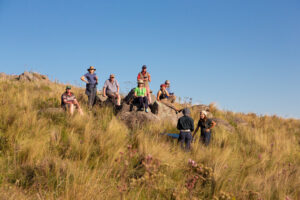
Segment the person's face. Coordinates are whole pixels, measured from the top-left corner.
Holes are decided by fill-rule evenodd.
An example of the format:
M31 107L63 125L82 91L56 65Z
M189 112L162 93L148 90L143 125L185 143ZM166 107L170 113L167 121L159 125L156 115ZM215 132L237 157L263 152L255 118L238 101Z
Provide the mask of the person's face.
M204 113L201 112L200 115L200 119L204 119L205 117Z
M115 79L115 77L110 77L110 81L111 79L112 83Z
M143 84L138 84L139 87L143 87Z
M170 83L166 83L166 87L170 87Z
M68 94L69 93L71 92L71 89L68 89L66 90Z
M146 72L148 70L146 68L142 68L142 72Z
M95 71L96 70L89 70L89 71L92 75Z

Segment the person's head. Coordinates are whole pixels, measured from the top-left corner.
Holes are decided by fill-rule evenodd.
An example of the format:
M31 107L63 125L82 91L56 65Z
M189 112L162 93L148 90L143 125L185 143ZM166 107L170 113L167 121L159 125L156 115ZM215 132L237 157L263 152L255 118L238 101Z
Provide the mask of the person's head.
M138 80L138 87L143 87L144 85L144 84L143 80Z
M190 115L190 110L188 108L184 108L186 109L183 109L183 115L186 116Z
M66 92L69 93L71 92L71 86L66 86Z
M161 90L163 90L167 87L166 86L165 84L161 84L160 87Z
M207 112L203 110L204 111L200 111L200 119L205 119L207 116Z
M87 70L90 74L93 74L96 70L94 66L90 66Z
M166 87L170 87L170 82L171 81L167 80L165 82Z
M142 67L142 72L146 72L147 71L147 67L148 66L144 65Z
M109 76L110 81L114 81L115 79L115 75L114 74L110 74L110 78Z

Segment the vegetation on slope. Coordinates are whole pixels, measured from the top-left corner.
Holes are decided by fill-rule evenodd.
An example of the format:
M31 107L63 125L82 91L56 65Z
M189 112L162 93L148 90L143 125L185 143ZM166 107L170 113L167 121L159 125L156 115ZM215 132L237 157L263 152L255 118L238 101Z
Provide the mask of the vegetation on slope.
M175 127L163 122L159 124L149 124L145 127L130 129L121 121L116 118L111 107L97 108L89 112L85 106L86 101L83 90L79 88L72 89L80 100L85 113L83 117L76 115L71 117L64 113L42 112L46 108L60 106L60 96L64 89L63 85L55 83L39 83L1 80L0 86L0 199L300 199L300 121L293 119L284 119L274 116L257 116L253 114L244 114L221 111L211 106L211 110L215 116L228 122L235 128L232 132L219 126L214 130L212 142L208 148L202 146L196 138L191 153L183 152L178 146L176 142L159 134L160 132L175 131ZM193 111L192 115L196 123L199 117L197 112ZM247 123L237 123L241 120Z

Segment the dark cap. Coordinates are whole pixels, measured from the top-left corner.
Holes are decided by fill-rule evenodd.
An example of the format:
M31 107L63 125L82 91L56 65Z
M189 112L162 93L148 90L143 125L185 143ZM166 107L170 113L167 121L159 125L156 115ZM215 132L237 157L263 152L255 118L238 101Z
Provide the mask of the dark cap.
M147 69L147 67L148 66L144 65L143 64L142 69Z
M185 116L190 114L190 110L188 108L184 108L186 109L183 109L183 113Z
M66 89L71 89L71 86L66 86Z

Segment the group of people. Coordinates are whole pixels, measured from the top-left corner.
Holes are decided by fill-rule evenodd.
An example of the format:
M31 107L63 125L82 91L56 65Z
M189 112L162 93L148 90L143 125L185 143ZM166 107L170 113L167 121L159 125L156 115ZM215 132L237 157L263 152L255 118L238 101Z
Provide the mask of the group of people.
M188 151L190 150L190 146L192 141L199 129L201 134L200 137L200 141L207 146L209 145L211 137L211 130L216 124L216 122L211 119L207 117L207 112L205 111L201 111L200 114L200 118L197 125L196 129L194 129L194 120L189 116L190 114L190 110L186 107L183 111L183 115L185 115L178 119L177 128L180 132L178 141L181 143L181 147L184 149ZM193 131L193 136L192 134Z
M196 130L194 130L194 122L190 116L190 110L187 108L183 110L183 117L179 118L177 126L178 130L180 130L179 141L183 149L189 150L192 139L201 127L201 140L205 145L209 144L211 136L211 129L215 126L215 122L207 117L206 111L200 111L200 118ZM144 111L147 113L149 112L148 108L152 101L151 96L151 92L149 84L151 81L151 77L147 70L147 66L143 64L141 72L137 75L137 86L134 90L134 97L138 105L138 111ZM96 71L95 67L91 66L87 69L88 72L81 77L81 80L86 83L86 89L85 93L88 97L88 105L90 109L95 105L97 96L97 92L98 78L95 72ZM109 79L105 81L102 95L111 99L113 103L117 106L121 106L121 97L119 92L120 88L118 81L115 78L115 74L110 74ZM76 107L81 115L83 115L83 112L78 101L75 96L71 91L71 86L67 86L66 91L62 94L61 99L61 105L64 110L69 111L72 116ZM172 108L175 106L169 106L176 101L176 96L171 90L170 85L170 81L166 79L165 83L160 85L160 89L157 94L156 101L159 101L167 105ZM192 136L193 130L194 132Z

